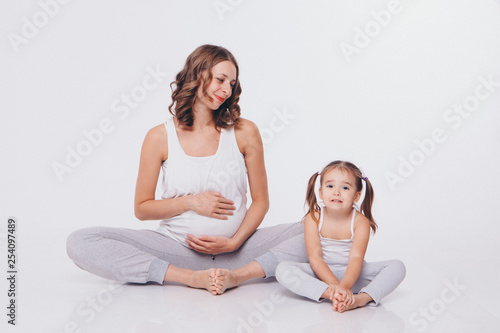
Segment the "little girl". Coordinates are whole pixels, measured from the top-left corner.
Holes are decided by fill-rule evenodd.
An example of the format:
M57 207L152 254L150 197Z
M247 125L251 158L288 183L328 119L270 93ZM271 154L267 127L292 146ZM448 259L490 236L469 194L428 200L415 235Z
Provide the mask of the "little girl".
M335 161L328 164L320 173L316 173L309 179L306 201L310 209L304 218L305 241L309 263L284 262L279 264L276 273L276 278L281 284L295 293L313 300L331 299L334 311L342 312L366 305L371 302L377 306L381 299L393 291L405 277L406 270L404 264L398 260L367 263L364 258L370 235L370 229L375 233L377 226L371 213L374 192L370 182L353 163L343 161ZM320 175L319 197L322 201L321 206L317 201L315 191L315 182ZM365 196L360 209L356 203L360 199L364 181L366 185Z

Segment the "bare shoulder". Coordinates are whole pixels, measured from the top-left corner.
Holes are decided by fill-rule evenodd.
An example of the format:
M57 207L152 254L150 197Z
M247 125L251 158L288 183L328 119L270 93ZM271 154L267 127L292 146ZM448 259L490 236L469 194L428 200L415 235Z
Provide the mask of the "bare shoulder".
M355 232L358 228L358 230L370 230L370 221L366 216L361 213L357 212L354 222L354 227L353 225Z
M168 156L168 142L166 129L163 123L152 128L148 131L144 140L143 149L150 151L155 151L162 155L162 160L166 160Z
M303 220L305 224L311 224L318 225L318 224L315 220L319 221L320 219L320 212L318 211L314 211L312 215L309 211L309 213L307 213ZM313 216L314 214L314 218L313 220Z
M243 118L239 118L239 122L238 123L235 127L235 131L236 135L241 134L239 135L249 136L257 134L258 136L259 132L257 125L253 122L247 119Z
M249 120L244 118L240 118L238 123L234 128L236 140L238 144L240 151L244 154L247 149L251 147L255 148L258 147L262 147L262 142L260 134L257 125L253 122Z
M320 246L319 239L319 224L312 218L312 214L308 213L303 219L304 223L304 236L306 240L306 245L307 247L314 246ZM319 219L319 212L313 212L314 216Z
M157 144L167 143L167 133L164 124L160 124L152 128L147 132L145 140L146 141Z
M150 129L147 133L147 135L153 137L153 138L162 139L162 138L166 140L166 129L164 124L162 123Z

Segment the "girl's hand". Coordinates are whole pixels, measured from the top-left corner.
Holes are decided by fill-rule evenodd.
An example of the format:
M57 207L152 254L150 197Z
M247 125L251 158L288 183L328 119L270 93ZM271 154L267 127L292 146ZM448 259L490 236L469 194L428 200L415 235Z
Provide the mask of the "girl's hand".
M333 303L337 288L340 285L338 284L330 284L328 287L328 292L329 297L328 297L332 302Z
M337 311L343 311L343 309L347 308L353 305L355 301L354 295L353 294L351 290L340 286L338 286L335 293L333 302L334 304L334 310Z
M237 246L233 240L222 236L203 236L196 237L192 235L188 234L186 241L188 243L189 247L199 252L213 255L222 253L231 252L237 249Z
M191 199L189 204L189 208L197 213L197 214L205 216L219 219L224 220L228 219L227 215L233 215L233 210L235 210L234 202L230 200L225 198L218 192L212 192L206 192L195 195L193 195Z

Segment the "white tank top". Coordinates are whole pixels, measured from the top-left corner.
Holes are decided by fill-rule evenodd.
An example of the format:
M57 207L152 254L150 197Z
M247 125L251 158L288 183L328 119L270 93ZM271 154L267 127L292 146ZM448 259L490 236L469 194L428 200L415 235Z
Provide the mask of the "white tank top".
M208 191L216 191L226 198L233 201L236 208L233 215L228 215L228 220L222 220L200 215L193 211L187 211L181 214L161 221L158 231L176 240L184 245L188 246L185 241L188 233L198 237L202 235L233 237L241 224L247 212L246 202L247 182L247 172L244 158L238 147L234 131L234 127L230 129L221 129L220 139L217 151L214 155L203 157L194 157L186 155L179 142L174 122L173 117L165 122L168 139L168 159L162 163L163 178L162 183L163 192L162 199L172 198L198 194Z
M323 223L323 215L324 217L323 206L321 212L319 228L319 233L323 255L323 258L326 264L333 265L348 265L348 260L349 254L353 241L354 234L353 227L355 217L356 213L356 206L353 206L353 212L351 222L351 238L344 240L339 240L327 238L321 236L321 230Z

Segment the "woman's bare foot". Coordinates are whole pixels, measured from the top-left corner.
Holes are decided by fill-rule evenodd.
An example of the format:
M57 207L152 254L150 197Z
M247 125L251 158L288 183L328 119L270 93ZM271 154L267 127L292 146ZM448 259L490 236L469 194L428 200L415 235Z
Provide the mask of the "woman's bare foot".
M219 295L223 293L228 289L232 288L238 285L239 283L237 275L232 271L230 271L226 269L217 269L215 273L215 278L214 276L215 284L214 282L216 293L216 294L220 294Z
M334 300L333 305L333 309L334 311L338 311L340 313L361 307L365 306L368 303L373 300L370 295L369 295L365 293L361 293L353 295L355 300L353 304L349 306L345 306L345 302L339 302Z
M216 274L216 269L212 269L214 268L208 270L196 271L193 272L189 281L188 286L195 288L203 288L207 290L213 294L213 295L217 295L215 280Z

